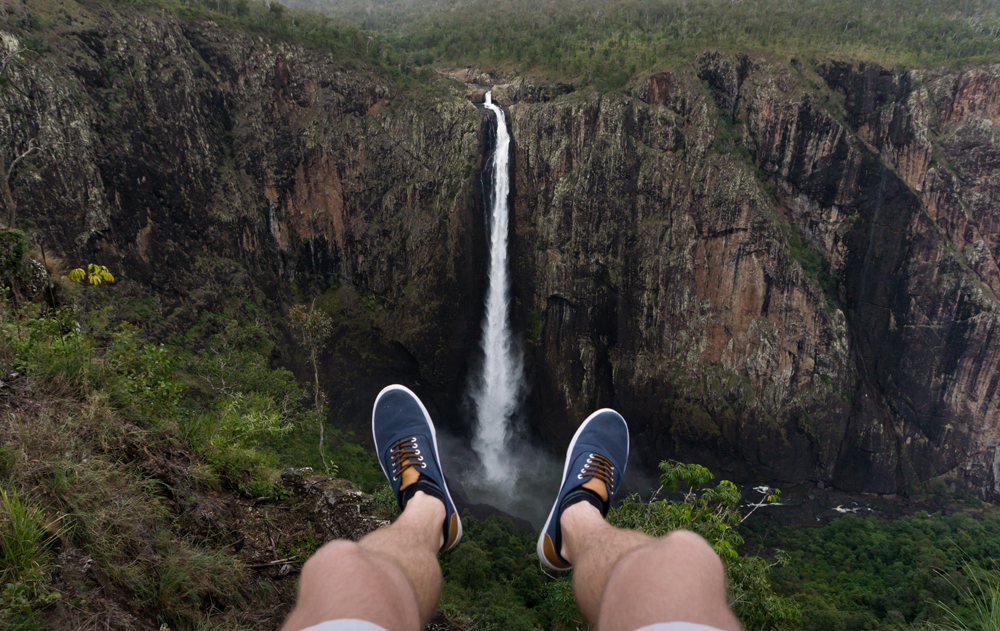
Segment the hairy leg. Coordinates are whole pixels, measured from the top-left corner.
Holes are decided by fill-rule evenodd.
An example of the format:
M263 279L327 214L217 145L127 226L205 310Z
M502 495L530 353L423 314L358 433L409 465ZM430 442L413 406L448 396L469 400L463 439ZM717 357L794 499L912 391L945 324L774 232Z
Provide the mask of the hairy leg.
M633 631L647 625L663 622L684 621L712 626L727 631L740 631L739 623L728 608L725 573L720 559L705 540L690 531L676 531L662 538L654 538L636 531L613 528L607 523L595 507L584 501L568 507L562 514L560 523L563 540L562 556L572 563L574 570L573 586L578 605L589 621L601 631Z
M408 502L404 511L392 525L373 532L356 543L343 540L331 541L315 553L303 567L297 602L282 631L296 631L331 619L352 618L370 621L392 631L419 631L425 627L432 616L440 595L442 577L436 554L443 543L442 523L445 517L444 504L436 498L419 491Z

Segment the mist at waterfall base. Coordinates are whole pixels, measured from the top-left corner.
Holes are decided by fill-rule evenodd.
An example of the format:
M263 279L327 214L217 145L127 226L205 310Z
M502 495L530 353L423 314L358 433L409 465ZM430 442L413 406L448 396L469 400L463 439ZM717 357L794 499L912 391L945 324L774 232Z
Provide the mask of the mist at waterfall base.
M482 362L469 384L469 407L474 419L472 449L476 460L470 459L462 483L473 503L489 504L512 515L529 520L538 528L542 525L557 491L561 475L561 464L547 452L532 445L524 432L519 413L526 389L523 377L523 351L510 326L509 310L510 306L508 267L509 210L508 206L510 139L503 110L494 104L488 91L484 106L496 119L496 145L486 167L493 183L489 199L489 235L488 282L481 342Z
M457 502L463 494L471 504L486 504L514 517L526 520L538 531L543 526L554 501L561 481L563 461L561 452L558 457L532 443L527 436L516 435L511 438L507 461L514 474L511 483L506 486L497 486L486 481L479 456L472 449L467 439L452 434L446 430L438 430L438 442L443 458L443 464L451 492Z

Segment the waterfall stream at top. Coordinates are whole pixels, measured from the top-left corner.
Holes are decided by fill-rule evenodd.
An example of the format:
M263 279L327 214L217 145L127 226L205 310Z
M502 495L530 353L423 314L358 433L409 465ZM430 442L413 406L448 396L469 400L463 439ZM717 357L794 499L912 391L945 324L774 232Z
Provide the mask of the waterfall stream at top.
M485 107L495 114L497 122L495 151L491 159L493 180L492 202L490 210L490 249L486 306L481 346L484 354L481 372L472 385L471 398L474 405L476 420L473 446L483 465L486 482L492 486L510 482L516 473L504 451L511 437L513 417L523 390L522 375L522 361L517 344L513 340L509 320L508 240L509 149L510 140L503 111L493 103L489 91L486 96Z

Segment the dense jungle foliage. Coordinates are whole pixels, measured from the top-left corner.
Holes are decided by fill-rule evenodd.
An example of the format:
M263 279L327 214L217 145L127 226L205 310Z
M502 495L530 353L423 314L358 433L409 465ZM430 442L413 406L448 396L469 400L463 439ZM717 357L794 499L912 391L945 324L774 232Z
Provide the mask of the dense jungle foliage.
M1000 11L995 1L945 0L848 0L795 2L788 0L679 0L670 2L593 0L504 1L474 0L377 1L373 0L286 0L287 4L350 19L364 29L384 34L390 43L417 65L436 63L522 72L541 71L550 77L616 88L637 72L683 63L706 48L810 58L821 57L856 58L890 65L952 64L1000 59Z
M975 605L981 586L994 585L993 591L987 590L986 604L994 608L994 615L1000 614L995 585L1000 572L1000 517L995 510L949 515L922 513L892 521L846 515L819 529L784 529L775 536L789 556L788 564L773 569L774 590L801 605L802 629L809 631L858 630L896 628L923 623L946 624L949 610L964 620L974 620L977 615Z

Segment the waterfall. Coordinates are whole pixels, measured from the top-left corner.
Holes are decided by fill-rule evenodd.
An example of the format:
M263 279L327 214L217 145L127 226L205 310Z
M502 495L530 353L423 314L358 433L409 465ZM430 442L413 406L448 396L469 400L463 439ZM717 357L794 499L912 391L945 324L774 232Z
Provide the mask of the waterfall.
M471 397L475 408L476 422L473 447L482 461L487 482L494 485L510 481L516 474L511 457L504 452L510 438L512 419L522 387L522 363L517 347L513 342L509 324L508 238L509 148L510 140L503 111L492 103L491 93L487 91L485 107L497 116L496 149L491 159L494 186L490 214L490 253L488 271L488 289L482 341L484 357L481 374L473 384Z

